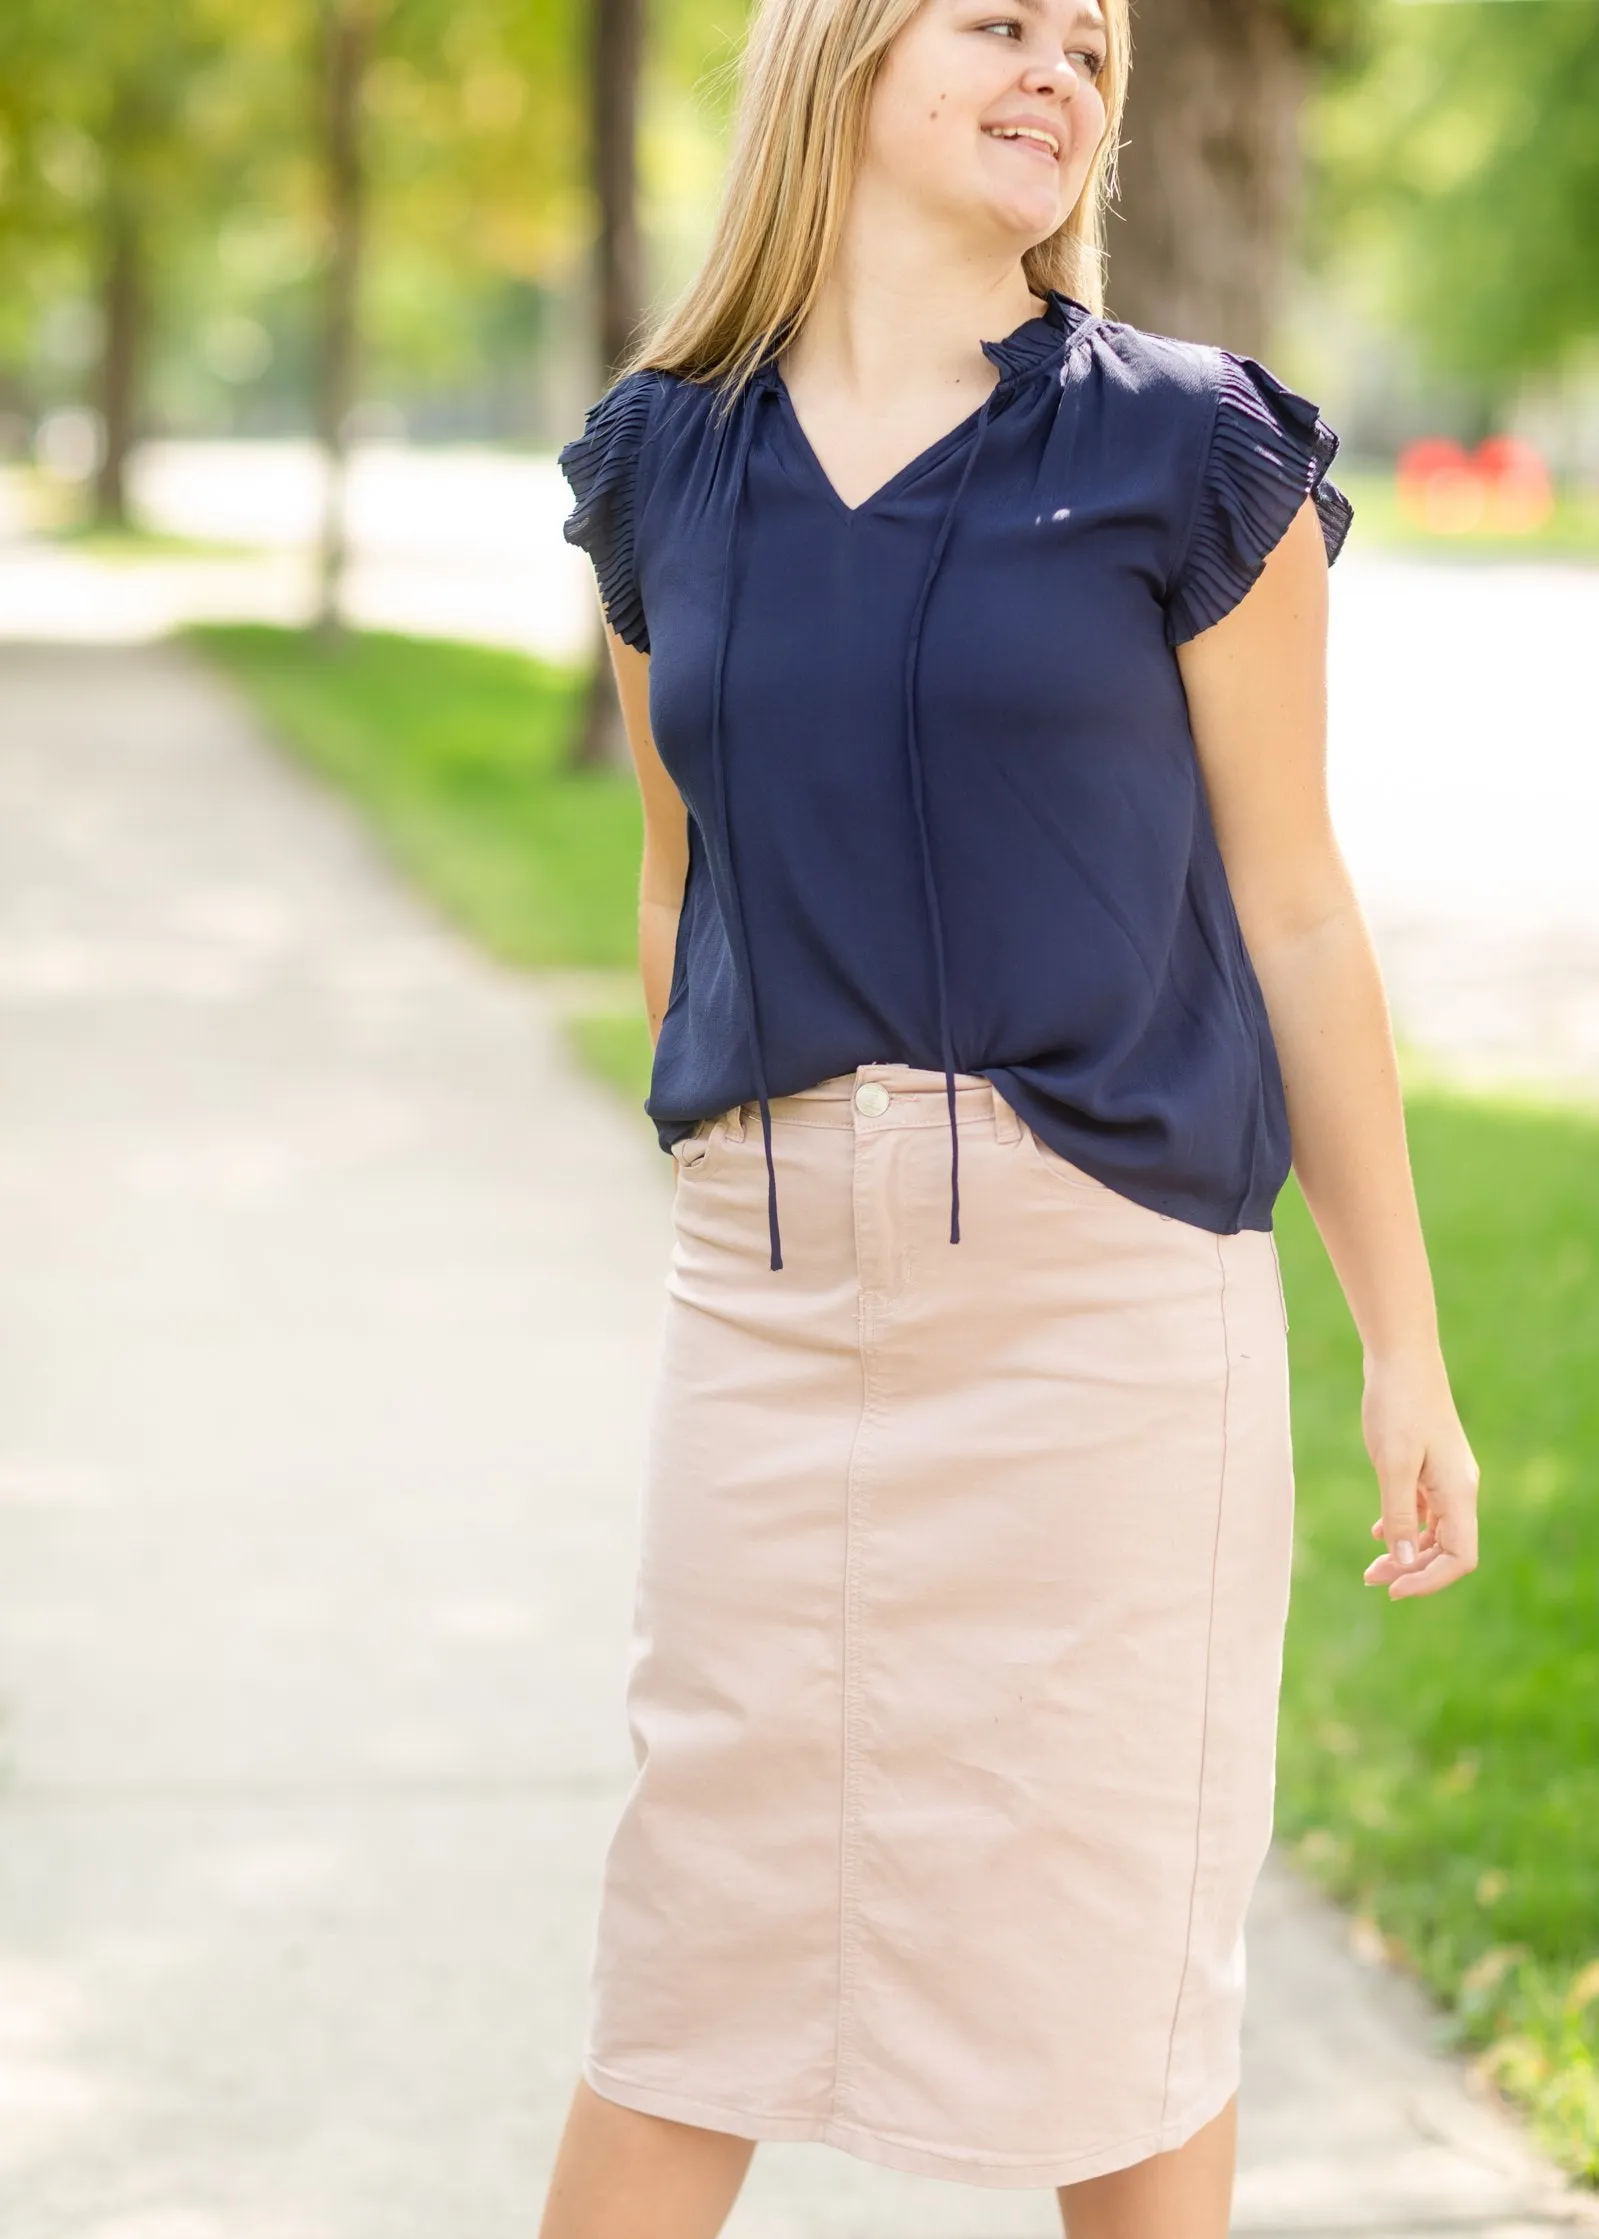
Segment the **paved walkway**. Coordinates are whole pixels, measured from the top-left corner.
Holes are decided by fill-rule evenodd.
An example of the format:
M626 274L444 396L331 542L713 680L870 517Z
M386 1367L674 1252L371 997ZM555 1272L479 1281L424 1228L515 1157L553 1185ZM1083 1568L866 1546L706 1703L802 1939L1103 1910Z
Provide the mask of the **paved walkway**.
M0 648L0 2230L9 2239L529 2239L578 2050L590 1920L602 1847L630 1770L620 1700L640 1463L668 1237L670 1176L642 1122L573 1068L545 993L477 956L402 889L351 816L265 747L222 686L169 649ZM1569 2224L1580 2208L1444 2060L1408 1987L1352 1954L1343 1922L1274 1869L1255 1913L1239 2232L1521 2238ZM899 2178L818 2146L760 2151L729 2239L1047 2239L1051 2200Z

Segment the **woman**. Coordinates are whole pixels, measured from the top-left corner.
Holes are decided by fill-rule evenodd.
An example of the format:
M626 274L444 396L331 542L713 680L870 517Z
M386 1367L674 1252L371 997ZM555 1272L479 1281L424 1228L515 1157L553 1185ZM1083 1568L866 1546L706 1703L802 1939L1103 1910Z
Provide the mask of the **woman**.
M1314 407L1253 360L1105 318L1098 247L1129 58L1126 0L766 0L754 19L726 201L702 273L561 454L578 502L566 532L593 557L646 817L639 933L656 1056L647 1108L676 1163L672 1247L627 1698L638 1773L607 1852L588 2043L545 2214L542 2239L706 2239L721 2228L757 2139L819 2139L889 2166L983 2185L1055 2186L1072 2239L1221 2239L1232 2185L1245 1908L1268 1841L1292 1503L1284 1325L1270 1210L1292 1158L1365 1343L1364 1426L1382 1494L1371 1580L1397 1598L1438 1591L1474 1566L1476 1473L1441 1360L1379 973L1328 821L1323 776L1327 572L1351 513L1325 473L1338 441Z

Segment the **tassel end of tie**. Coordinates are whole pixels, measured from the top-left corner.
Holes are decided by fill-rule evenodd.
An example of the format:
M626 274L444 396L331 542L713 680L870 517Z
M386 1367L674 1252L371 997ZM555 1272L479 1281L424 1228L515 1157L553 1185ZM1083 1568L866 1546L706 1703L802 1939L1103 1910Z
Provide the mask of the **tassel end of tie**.
M775 1169L771 1141L771 1122L764 1083L759 1092L759 1098L768 1181L768 1212L771 1252L769 1267L771 1271L780 1271L783 1267L778 1216Z

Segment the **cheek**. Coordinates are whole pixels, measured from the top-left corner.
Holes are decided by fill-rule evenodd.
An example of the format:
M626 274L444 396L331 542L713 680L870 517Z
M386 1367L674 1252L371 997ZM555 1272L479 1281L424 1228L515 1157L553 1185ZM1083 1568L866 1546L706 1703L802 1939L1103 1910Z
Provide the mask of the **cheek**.
M920 138L938 154L943 154L952 143L960 111L948 88L931 88L924 91L920 116Z
M1075 194L1082 186L1105 134L1107 114L1103 97L1085 88L1077 97L1077 112L1073 127L1072 151L1067 163L1067 174Z
M870 160L892 174L924 176L949 161L960 140L963 122L969 131L972 117L971 96L953 82L947 67L937 67L930 58L905 55L897 68L891 63L877 82L866 141Z
M868 141L868 157L874 167L890 178L926 185L947 174L957 142L953 103L934 92L897 107L880 110Z

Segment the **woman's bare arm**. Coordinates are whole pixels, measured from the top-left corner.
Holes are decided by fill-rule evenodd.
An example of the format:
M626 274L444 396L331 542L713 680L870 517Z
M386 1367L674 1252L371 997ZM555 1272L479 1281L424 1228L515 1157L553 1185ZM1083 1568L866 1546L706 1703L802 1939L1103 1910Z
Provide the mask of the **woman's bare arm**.
M1390 1548L1365 1573L1394 1597L1435 1591L1475 1568L1477 1469L1454 1405L1439 1344L1433 1287L1413 1187L1389 1014L1372 942L1332 828L1325 780L1328 571L1321 529L1308 499L1244 599L1217 623L1177 650L1209 803L1241 926L1265 998L1284 1076L1296 1173L1357 1325L1365 1355L1364 1434L1381 1489L1383 1515L1372 1529Z
M638 956L652 1046L657 1042L668 999L688 863L687 810L661 760L652 735L649 712L649 656L632 648L607 626L605 635L643 805L644 833L638 904Z

